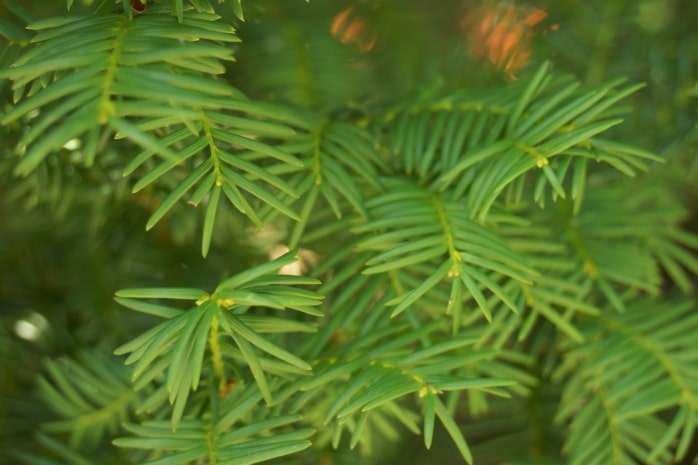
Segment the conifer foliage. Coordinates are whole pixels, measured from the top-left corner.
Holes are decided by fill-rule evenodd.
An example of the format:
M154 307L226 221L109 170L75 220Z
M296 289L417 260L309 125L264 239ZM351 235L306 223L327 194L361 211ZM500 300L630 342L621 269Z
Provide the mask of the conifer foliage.
M691 213L676 193L694 177L696 163L634 143L623 123L645 86L622 75L576 77L553 60L533 57L534 41L566 26L545 21L545 9L505 2L364 2L241 0L76 1L41 16L13 1L0 11L0 136L0 193L2 282L0 349L9 362L3 367L0 450L15 464L248 465L267 461L298 464L413 463L400 452L419 436L430 463L677 464L690 459L698 420L698 316L694 299L698 238L684 226ZM673 150L692 144L693 120Z

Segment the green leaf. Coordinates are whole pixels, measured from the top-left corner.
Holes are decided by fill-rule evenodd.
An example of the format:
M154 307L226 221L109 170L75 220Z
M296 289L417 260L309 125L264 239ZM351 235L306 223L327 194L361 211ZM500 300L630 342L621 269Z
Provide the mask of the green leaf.
M291 235L289 239L289 248L292 249L297 248L303 234L305 230L314 208L320 191L317 185L313 185L306 197L302 207L301 208L299 215L300 220L295 224Z
M234 332L232 336L236 344L240 349L251 371L259 389L263 396L266 403L270 405L273 404L273 397L260 362L252 346L244 337L238 337Z
M295 199L299 197L298 193L281 179L273 174L268 170L253 163L248 162L239 157L220 150L218 156L228 164L240 170L248 173L250 181L260 179L277 188L281 191Z
M272 429L296 423L302 419L301 415L293 414L274 416L257 421L247 425L238 427L231 431L224 431L218 441L219 447L233 445L245 439L257 434L264 433ZM285 439L273 438L281 441L290 439L288 436L303 437L308 431L300 429L289 434L284 434Z
M277 333L296 332L313 333L317 332L317 326L306 322L292 320L285 318L277 318L269 316L241 315L237 318L257 333Z
M183 13L184 9L183 4L183 0L173 0L173 15L176 16L178 22L181 23L183 22Z
M32 171L48 156L50 152L57 150L64 146L66 142L72 139L77 138L93 126L96 112L96 103L89 103L62 121L60 126L53 128L38 141L30 146L26 154L21 158L14 171L16 175L26 176Z
M283 441L283 434L278 439L271 444L264 440L257 440L233 447L228 451L222 452L221 457L225 464L236 465L250 465L299 452L306 449L312 445L311 441L301 440Z
M366 411L408 394L419 390L421 386L415 379L396 370L392 370L384 368L379 379L372 382L370 386L349 402L341 409L336 413L338 421L340 421L360 411Z
M421 283L418 287L411 291L388 302L388 305L397 305L391 314L391 318L398 315L404 311L421 297L445 278L448 274L451 265L447 260L430 276Z
M267 137L290 138L296 134L296 131L289 127L276 122L261 120L250 117L242 117L234 116L221 112L214 111L205 113L211 121L225 127L229 127L237 129L243 132Z
M585 339L583 335L579 331L572 323L568 321L561 315L548 305L543 302L537 301L532 306L534 311L544 316L545 318L570 337L577 343L583 343Z
M97 67L93 66L56 81L57 83L39 92L15 107L4 115L1 124L6 125L14 121L32 111L42 108L55 101L68 96L85 96L79 100L73 98L74 105L71 109L76 109L80 102L93 98L98 94L95 90L102 80L98 77L93 77ZM92 116L92 122L94 123L96 112ZM97 108L94 105L90 107L93 111Z
M129 139L143 148L157 154L174 163L178 163L180 158L177 153L172 150L154 137L142 131L136 126L121 118L115 117L111 117L108 122L109 126L121 136Z
M513 144L508 140L502 140L493 144L482 147L465 157L448 171L438 180L442 190L449 186L454 181L457 176L465 171L469 168L478 163L501 153L511 148Z
M213 232L213 228L216 215L216 211L221 194L221 190L220 186L216 186L212 191L206 209L202 238L202 256L206 257L208 253Z
M211 160L206 160L195 169L174 189L170 193L165 199L151 215L146 224L146 230L151 230L167 212L175 205L178 200L198 182L212 169L213 165ZM212 176L212 180L214 180L213 174Z
M476 284L466 271L462 271L460 275L460 279L465 285L471 295L475 300L485 316L488 322L492 322L492 314L488 303L486 299Z
M128 308L144 313L168 319L177 316L182 313L182 310L176 309L174 308L133 299L114 297L116 302Z
M363 271L364 274L376 274L407 267L441 256L445 253L445 248L442 244L438 246L432 247L404 257L378 265L370 266Z
M431 363L430 359L438 355L443 354L462 347L475 344L478 339L467 337L458 337L439 343L434 344L428 347L408 355L400 360L400 365L411 365L417 363Z
M244 22L245 21L243 13L242 5L241 4L241 0L231 0L231 4L233 11L235 15L239 20Z
M223 182L236 186L248 192L273 208L294 220L299 221L300 219L295 212L280 200L268 191L260 187L257 183L253 182L241 175L223 166L220 171L223 173Z
M56 457L64 463L69 463L77 465L92 465L95 463L90 459L67 445L63 442L49 435L37 431L35 436L36 444L44 454L51 454L52 457ZM15 455L20 457L26 463L33 465L35 464L42 465L57 465L55 461L48 462L45 455L39 457L17 450Z
M495 387L510 386L516 384L515 381L508 379L488 378L472 379L464 379L453 377L443 376L445 377L434 377L429 379L429 383L433 385L437 389L444 391L475 389L486 389Z
M285 304L278 296L237 289L224 289L216 294L221 298L233 302L233 306L262 306L270 308L282 309L285 308Z
M560 181L552 170L548 164L542 168L542 170L545 176L554 190L560 198L565 199L566 195L563 187Z
M592 90L580 96L556 111L551 115L546 116L544 121L534 126L526 135L525 140L527 144L537 145L555 133L563 132L563 127L570 122L573 118L598 102L606 96L607 90ZM550 153L557 153L552 150ZM544 150L543 153L549 153Z
M362 438L364 432L368 421L369 415L366 413L362 413L359 418L353 431L350 440L350 444L349 448L353 450Z
M571 131L545 142L539 146L539 150L548 157L563 152L572 147L588 140L597 134L605 131L612 127L621 123L622 119L614 119L594 123Z
M230 132L218 130L213 130L213 135L217 138L234 146L237 146L255 152L272 157L289 165L301 168L304 166L302 162L292 155L270 145L241 136Z
M429 248L429 247L442 246L444 241L440 235L434 235L402 243L392 245L391 249L376 256L367 261L366 263L369 267L378 263L385 261L389 261L395 257L401 256L412 256L418 251Z
M512 135L513 138L518 139L525 135L533 127L543 119L547 119L550 112L552 110L559 107L560 103L580 87L578 82L572 82L562 89L558 90L544 100L540 102L536 109L522 121L518 124L516 129Z
M456 446L464 460L471 465L473 464L472 454L459 427L451 416L448 411L439 398L435 398L434 403L434 411Z
M218 421L216 425L216 429L221 432L230 431L235 423L239 421L249 414L251 410L255 408L263 397L259 389L257 389L254 387L243 387L241 396L230 400L233 402Z
M476 280L483 285L494 294L508 307L515 313L518 313L519 309L515 302L511 298L502 288L485 274L472 267L465 267L464 265L461 277L464 280L464 276L468 275ZM468 284L464 282L464 284Z
M139 349L148 344L150 340L161 335L166 332L170 333L179 331L184 324L183 317L176 318L176 324L158 325L152 328L128 342L114 349L113 353L116 355L122 355L139 350Z
M361 410L363 412L367 412L384 405L396 399L401 398L411 393L418 391L421 386L414 380L406 380L403 385L397 386L384 390L381 395L374 397L369 401L364 404ZM338 417L343 416L342 412L338 413Z
M193 300L195 301L209 294L204 291L196 288L129 288L116 291L115 296L118 297L133 299L160 299L183 300Z
M311 371L312 367L306 362L278 346L266 340L246 325L238 318L227 313L227 320L232 330L237 334L258 348L298 368L305 370Z
M67 358L46 361L46 376L39 378L37 386L39 395L51 409L61 417L61 421L49 421L44 424L44 430L52 433L69 434L69 446L76 449L80 446L94 447L115 428L128 417L130 411L139 399L128 382L128 372L112 358L105 357L101 354L81 353L75 359Z
M225 280L217 287L216 292L225 289L232 289L239 288L253 281L266 275L275 273L284 266L292 264L298 260L296 250L292 250L274 260L252 268L237 274Z
M162 177L178 165L180 166L185 161L200 151L206 146L205 141L200 141L194 144L193 144L181 153L181 159L176 163L168 161L164 161L156 168L150 171L135 184L131 192L135 193L138 192ZM124 175L127 175L128 166L124 171ZM148 154L149 159L152 154Z
M211 172L203 179L192 193L191 193L189 201L187 203L191 205L196 207L202 202L204 198L214 187L216 183L217 179L215 172ZM222 185L225 186L225 183Z
M677 389L673 380L667 379L647 387L640 393L636 395L630 400L622 405L618 410L618 415L619 419L623 419L646 415L668 408L677 404L680 398L680 393Z
M430 391L423 397L424 420L423 433L425 447L429 450L431 447L433 437L435 421L435 394Z
M679 431L686 421L689 414L687 407L682 407L662 436L655 444L647 458L648 462L652 462L669 447L671 443L678 434Z
M361 390L364 385L373 379L375 381L379 380L383 370L381 367L374 365L368 367L365 371L354 376L346 383L342 392L339 396L335 397L334 401L326 411L324 418L324 423L328 424L335 415L341 410L342 410L355 394Z
M270 288L273 286L284 286L283 289L289 292L298 292L312 299L322 299L321 295L317 293L303 289L292 288L287 286L300 285L318 285L323 282L311 276L280 274L270 274L265 276L261 276L244 285L245 288ZM290 251L289 254L293 255L293 251Z
M315 372L313 377L303 383L301 387L301 391L307 391L315 389L327 384L339 378L343 378L365 365L366 361L363 359L356 359L356 360L344 362L337 362L337 366L331 368L324 372Z
M684 426L683 431L679 440L676 451L676 457L679 459L685 457L685 454L688 452L695 429L696 422L695 415L692 411L688 416L688 418Z
M545 62L538 69L512 110L508 119L506 132L509 134L514 131L524 111L534 97L544 85L543 83L551 63Z
M171 363L168 370L167 384L170 395L170 402L174 401L178 394L186 387L187 391L198 382L201 364L216 304L209 301L201 306L186 313L186 320L185 325L175 343L174 350L171 357Z

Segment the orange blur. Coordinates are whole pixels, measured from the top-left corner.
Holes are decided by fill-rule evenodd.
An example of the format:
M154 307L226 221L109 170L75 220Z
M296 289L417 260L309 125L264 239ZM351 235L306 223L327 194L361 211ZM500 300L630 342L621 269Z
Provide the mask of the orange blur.
M507 2L501 2L497 4L488 4L473 9L463 17L460 23L461 30L466 34L470 54L477 58L485 58L496 67L513 77L515 73L524 67L530 58L531 54L531 42L536 32L534 27L542 22L548 15L546 11L540 8L529 10ZM553 25L549 29L557 31L557 25Z
M375 45L378 36L371 30L367 20L360 16L355 15L353 6L343 10L333 18L330 29L331 34L336 37L344 44L354 44L362 52L370 51Z

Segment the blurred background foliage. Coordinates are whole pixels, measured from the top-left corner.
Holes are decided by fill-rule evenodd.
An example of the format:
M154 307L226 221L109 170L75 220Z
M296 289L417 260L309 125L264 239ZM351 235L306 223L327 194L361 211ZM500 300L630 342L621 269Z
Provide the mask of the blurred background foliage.
M245 22L238 22L227 3L218 13L236 25L243 43L226 75L239 89L259 100L294 103L328 116L342 114L361 120L370 110L413 93L428 95L448 88L482 93L529 74L543 61L550 60L555 70L570 73L587 85L622 77L647 85L625 102L631 107L623 124L612 129L615 138L659 154L671 162L651 174L675 186L675 199L693 212L686 228L698 232L698 27L698 3L694 0L535 0L524 1L425 0L244 0ZM138 285L202 286L245 268L270 250L279 231L249 232L232 216L219 218L217 228L227 233L214 235L212 251L204 262L195 246L201 222L198 212L178 208L148 235L142 229L155 204L156 193L149 189L132 196L130 181L121 176L117 161L120 155L108 146L94 169L72 163L81 147L66 146L25 179L12 176L16 131L0 125L0 462L9 463L9 450L30 450L49 437L35 436L39 424L55 418L36 397L38 375L44 373L46 357L80 357L84 350L108 354L118 343L148 327L150 319L135 313L119 311L112 298L115 289ZM26 37L25 23L65 13L64 2L29 1L0 3L1 63L9 64ZM472 432L475 456L479 445L507 439L499 433L509 427L513 434L539 435L541 443L541 463L545 463L545 440L559 434L545 420L533 425L520 425L532 418L553 418L554 402L530 403L544 410L527 418L513 416L507 425L493 424ZM454 453L450 440L437 433L432 453L425 452L421 442L408 437L384 449L381 463L412 464L447 464ZM9 83L0 81L0 105L11 106ZM545 387L533 397L555 399L559 394ZM76 0L72 11L92 10L91 2ZM352 454L331 463L363 463ZM497 457L483 457L483 463L500 463ZM465 411L461 422L468 436L468 419ZM330 463L317 451L316 464ZM230 241L246 246L230 248ZM105 8L119 7L107 1Z

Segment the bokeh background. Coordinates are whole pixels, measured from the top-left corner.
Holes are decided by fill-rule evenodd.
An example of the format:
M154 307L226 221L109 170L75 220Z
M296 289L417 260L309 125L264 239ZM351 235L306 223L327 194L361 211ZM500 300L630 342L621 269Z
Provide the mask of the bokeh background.
M614 138L653 151L667 160L667 164L649 175L671 178L679 200L693 212L685 227L698 233L698 0L532 0L528 1L424 0L242 0L247 21L238 24L241 39L236 63L229 68L228 79L254 99L292 102L329 115L340 113L359 118L374 107L414 93L428 94L442 88L492 90L531 73L541 62L549 60L556 72L569 73L589 86L616 79L645 83L647 87L631 96L625 123L612 129ZM116 168L120 153L103 152L98 168L88 170L69 163L78 146L67 146L25 179L11 176L16 133L12 127L0 127L0 463L11 463L10 451L35 449L50 440L38 426L56 418L37 395L37 382L46 369L45 359L63 356L79 357L86 351L103 357L108 370L122 370L120 363L105 356L144 322L139 316L120 310L111 299L116 288L161 284L208 287L223 275L243 268L255 256L266 253L279 232L252 233L228 217L230 237L214 237L213 251L204 262L197 249L200 220L187 212L176 212L147 235L142 228L155 205L156 191L133 194ZM65 13L65 2L40 0L0 1L0 66L7 66L28 36L23 27L31 21ZM421 442L410 436L383 447L378 464L456 464L450 439L437 436L431 453L424 451ZM509 434L530 434L537 429L513 420L507 425L491 425L493 432L505 426ZM469 436L466 417L460 421L478 456L478 444L497 439L489 435ZM10 84L0 81L0 107L11 106ZM98 2L74 1L73 12L92 11ZM222 4L220 14L231 22L236 21L229 4ZM542 426L553 412L542 410L535 416ZM365 463L350 454L340 463ZM104 1L102 10L118 9L117 3ZM231 239L246 246L233 249L225 246ZM327 463L320 453L316 463Z

